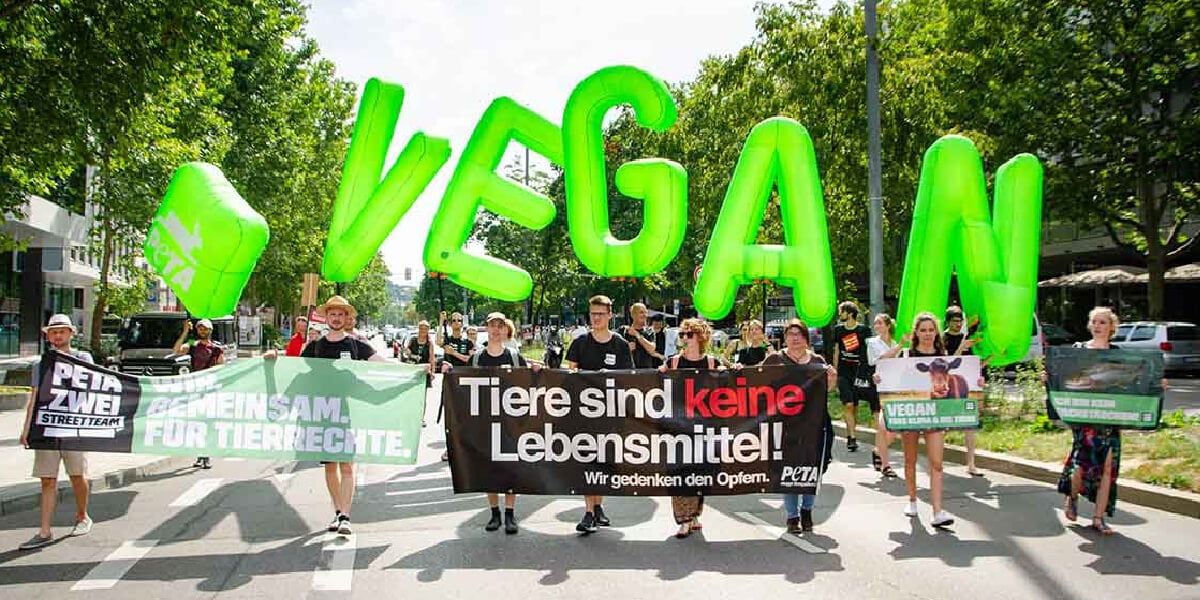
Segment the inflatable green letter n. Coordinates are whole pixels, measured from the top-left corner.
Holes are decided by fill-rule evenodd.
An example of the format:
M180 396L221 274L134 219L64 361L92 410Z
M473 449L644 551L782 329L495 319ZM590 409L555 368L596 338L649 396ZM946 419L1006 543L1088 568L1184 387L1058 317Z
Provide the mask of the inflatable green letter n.
M928 311L939 316L946 310L951 274L955 272L965 313L980 316L983 336L974 353L991 358L992 366L1020 362L1028 351L1035 305L1042 208L1042 167L1036 158L1025 153L1015 157L998 169L995 180L995 204L989 219L986 185L981 159L973 143L965 137L950 135L937 140L925 154L917 196L901 289L898 326L902 330L909 329L917 313Z
M641 277L663 270L679 251L685 235L687 203L687 177L683 166L664 159L643 159L621 165L614 176L617 189L628 197L644 199L644 220L639 234L631 240L619 240L612 235L609 219L608 191L602 135L603 118L609 109L626 102L632 104L639 125L663 132L674 123L677 116L675 104L665 84L644 71L628 66L614 66L601 69L584 80L575 88L565 107L563 120L565 193L570 238L578 258L589 270L607 277L626 276Z
M372 78L366 84L345 162L328 234L322 266L322 276L329 281L346 282L354 280L449 157L449 141L419 132L413 135L381 183L380 178L403 102L403 87Z
M794 289L798 314L812 325L824 325L833 317L836 300L822 190L812 141L806 129L794 120L778 117L758 123L751 131L745 143L721 208L696 286L694 296L697 311L710 318L722 318L733 308L738 286L752 283L755 279L769 279ZM761 228L773 184L778 188L785 245L754 245Z
M494 173L510 141L515 140L555 163L562 163L562 140L560 128L531 110L508 98L495 99L482 116L465 148L440 204L425 246L424 263L430 270L446 273L452 281L488 296L508 301L517 301L528 297L532 290L532 279L527 271L494 257L468 252L463 247L470 235L480 207L531 229L542 229L552 222L556 209L551 199L525 186Z

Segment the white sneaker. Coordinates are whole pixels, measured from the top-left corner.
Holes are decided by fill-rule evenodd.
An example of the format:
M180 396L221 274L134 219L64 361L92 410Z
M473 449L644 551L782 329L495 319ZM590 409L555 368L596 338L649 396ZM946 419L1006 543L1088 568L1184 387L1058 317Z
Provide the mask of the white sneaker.
M942 528L948 527L954 523L954 519L943 510L935 514L932 523L933 527Z
M85 516L84 519L77 522L69 535L72 536L80 536L87 535L92 529L93 522L90 516Z
M914 517L918 516L918 507L916 501L909 501L906 505L903 512L904 516L909 517Z

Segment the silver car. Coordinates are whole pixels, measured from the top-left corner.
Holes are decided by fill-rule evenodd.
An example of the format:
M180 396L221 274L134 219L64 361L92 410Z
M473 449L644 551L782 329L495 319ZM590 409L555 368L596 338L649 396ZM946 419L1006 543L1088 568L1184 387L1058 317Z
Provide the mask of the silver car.
M1164 368L1170 372L1200 372L1200 327L1192 323L1168 321L1139 321L1119 325L1117 334L1112 341L1122 348L1154 348L1162 350L1164 357Z

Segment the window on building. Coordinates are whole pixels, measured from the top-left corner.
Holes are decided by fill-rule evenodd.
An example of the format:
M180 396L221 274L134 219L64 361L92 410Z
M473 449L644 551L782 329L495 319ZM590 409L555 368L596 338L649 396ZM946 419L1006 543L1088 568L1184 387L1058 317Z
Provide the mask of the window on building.
M42 268L43 272L61 272L63 269L63 248L41 248L42 260Z
M84 308L84 297L85 289L77 287L74 290L74 308L80 310Z

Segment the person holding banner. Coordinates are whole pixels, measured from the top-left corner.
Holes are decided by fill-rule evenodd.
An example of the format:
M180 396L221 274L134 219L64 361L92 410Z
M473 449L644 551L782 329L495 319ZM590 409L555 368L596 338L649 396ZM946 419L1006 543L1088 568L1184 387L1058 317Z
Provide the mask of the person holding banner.
M1105 516L1112 517L1115 511L1121 446L1120 428L1111 426L1071 425L1073 443L1057 485L1058 491L1066 496L1064 509L1066 518L1074 523L1078 517L1078 496L1082 492L1095 506L1091 528L1104 535L1111 535L1114 531L1106 522ZM1108 307L1095 307L1089 314L1088 329L1092 336L1089 341L1076 343L1075 347L1104 350L1119 348L1110 342L1119 327L1119 317Z
M377 352L370 344L349 335L357 314L356 309L343 297L335 295L314 310L324 318L329 330L324 336L306 345L300 357L306 358L343 359L379 362L389 362ZM355 489L354 462L323 462L326 486L335 509L335 517L326 530L347 536L352 533L350 517L351 506ZM278 355L274 350L263 354L264 359L275 359Z
M908 496L908 501L903 512L906 517L918 516L916 478L916 469L919 452L920 435L924 435L930 479L930 499L934 513L932 525L937 528L947 528L955 521L942 508L943 487L943 470L944 430L940 429L921 431L904 431L902 436L905 464L905 480ZM934 357L947 355L936 318L931 312L921 312L915 318L912 332L904 335L903 342L912 344L902 352L902 357ZM876 383L880 383L880 376L876 374L872 377Z
M50 449L36 449L32 476L41 479L40 526L38 533L19 546L19 550L31 550L50 544L53 540L51 525L57 502L57 478L61 461L69 478L75 499L76 509L75 524L69 536L88 535L94 523L88 514L89 484L87 480L87 454L81 451ZM90 363L94 362L90 352L72 349L71 342L76 330L69 317L64 314L55 314L49 320L43 331L52 349ZM42 368L43 362L38 362L32 391L26 409L26 414L20 440L22 447L28 448L32 415L43 376Z
M874 378L877 360L896 357L903 350L895 340L895 321L887 313L878 313L873 320L873 330L876 335L867 339L867 360L858 379L869 382L869 387L865 391L875 423L876 430L875 439L875 450L872 454L873 467L886 478L894 478L898 475L890 465L889 454L889 446L895 435L887 431L882 414L878 390Z
M213 327L210 319L201 319L196 322L195 329L197 340L190 344L186 343L187 335L192 329L192 323L189 319L184 321L184 328L180 336L174 344L173 353L177 355L188 354L191 360L191 372L196 372L219 366L225 363L224 347L212 341L211 336ZM212 469L211 459L206 456L200 456L196 460L192 467L204 469Z
M670 358L660 369L663 372L674 369L721 370L726 369L716 359L706 353L711 339L711 327L702 319L690 318L684 320L680 326L679 336L685 346L680 353ZM671 500L675 523L680 526L675 535L678 539L688 537L694 531L703 529L699 519L704 507L704 496L673 496Z
M589 316L591 327L589 332L576 338L570 345L566 357L568 368L572 370L617 370L634 368L633 358L627 340L608 328L612 317L612 300L603 295L596 295L589 299ZM585 495L585 513L575 530L586 535L598 531L598 526L608 526L612 524L602 508L603 495Z
M497 367L530 368L529 364L518 352L506 346L506 341L511 339L513 326L503 313L491 312L485 319L487 342L485 347L471 355L470 367ZM503 520L503 526L506 534L518 534L518 527L515 512L516 493L506 493ZM485 530L490 532L498 530L501 526L498 492L489 492L487 495L492 517L485 526ZM448 362L444 362L441 369L443 374L450 372L453 367ZM540 365L535 364L531 367L536 371L540 369Z
M823 357L812 351L809 336L809 328L801 319L793 318L786 325L783 333L784 347L780 352L769 355L763 362L763 366L781 365L785 366L810 364L823 365L827 373L827 388L832 391L838 383L838 374L836 369L826 363ZM815 504L815 494L783 494L787 532L797 534L813 531L812 511ZM834 436L831 419L825 406L823 433L823 453L822 474L827 469L832 460L832 447Z
M647 325L648 309L645 304L638 302L630 306L629 310L632 320L631 324L620 328L617 332L628 341L633 357L635 368L644 369L655 368L656 358L660 361L665 358L658 353L652 331L648 331Z

